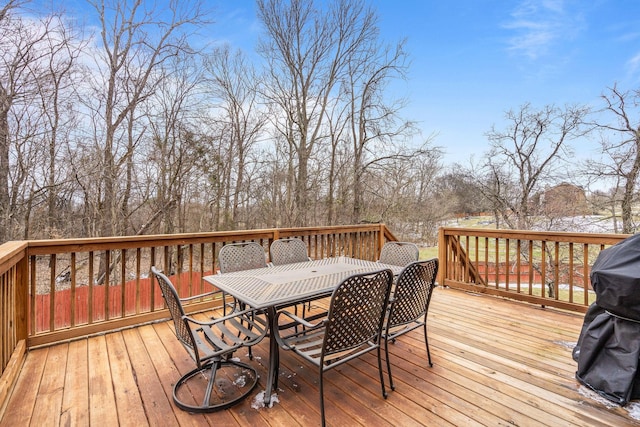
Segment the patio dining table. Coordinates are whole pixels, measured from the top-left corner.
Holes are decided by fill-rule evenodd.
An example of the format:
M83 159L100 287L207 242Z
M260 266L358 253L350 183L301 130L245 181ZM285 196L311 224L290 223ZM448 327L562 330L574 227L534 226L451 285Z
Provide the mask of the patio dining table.
M394 275L401 273L402 267L348 257L336 257L317 260L221 274L204 276L204 280L254 309L264 309L268 315L270 332L269 368L264 399L265 406L270 407L272 390L277 388L279 369L279 346L272 333L277 329L276 314L278 309L330 295L337 286L346 278L355 274L373 272L390 268Z

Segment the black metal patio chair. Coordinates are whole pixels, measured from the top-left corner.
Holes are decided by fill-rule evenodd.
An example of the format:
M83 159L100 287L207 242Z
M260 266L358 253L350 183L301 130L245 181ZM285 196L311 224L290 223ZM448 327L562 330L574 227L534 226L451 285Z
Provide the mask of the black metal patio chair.
M274 334L280 346L297 354L319 368L319 383L320 405L322 425L325 426L324 391L324 372L355 359L373 350L377 350L378 366L383 398L388 397L384 384L381 356L380 339L393 277L391 270L382 270L377 272L353 275L345 279L333 292L327 317L315 325L286 311L278 311L278 318L285 316L304 327L301 332L292 328L287 331L279 330Z
M220 250L218 256L219 271L221 274L252 269L267 267L266 256L264 249L261 245L255 242L242 242L240 243L230 243L223 246ZM226 294L223 292L223 299L225 302L225 315L227 306L234 310L238 304L234 298L230 303L226 303Z
M269 249L270 260L273 265L279 265L290 264L300 262L310 261L311 259L308 255L307 247L303 240L296 238L287 238L285 239L277 239L272 242Z
M312 260L308 255L307 247L303 240L296 238L286 238L284 239L278 239L273 241L270 246L269 251L270 262L275 266L310 261ZM302 305L302 316L305 317L307 308L311 310L311 301ZM296 315L297 313L297 306L296 308Z
M180 409L194 413L211 412L227 408L246 397L254 388L258 381L257 369L234 358L234 353L242 348L250 347L260 342L266 336L268 325L265 313L252 310L236 311L230 315L204 321L200 321L185 314L183 302L203 298L218 291L181 299L169 278L155 267L151 267L152 274L155 276L172 318L176 336L196 363L196 367L181 377L175 384L173 390L173 400Z
M380 256L378 261L381 263L400 266L404 267L413 262L417 261L419 258L419 248L414 243L406 242L389 241L384 244L381 251Z
M396 281L390 301L389 310L382 336L385 343L385 354L391 390L394 389L389 358L388 343L394 342L396 338L420 327L423 327L426 348L429 366L433 366L429 349L427 334L427 316L438 270L438 258L413 262L403 269Z
M219 268L221 274L232 272L267 267L266 256L263 246L255 242L243 242L239 243L232 243L224 245L220 250L218 257Z

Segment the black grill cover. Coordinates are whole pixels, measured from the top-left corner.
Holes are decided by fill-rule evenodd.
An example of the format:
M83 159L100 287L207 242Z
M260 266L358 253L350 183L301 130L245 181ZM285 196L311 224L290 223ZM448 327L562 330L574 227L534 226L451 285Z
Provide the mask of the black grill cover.
M578 380L612 402L623 405L634 399L640 398L640 372L639 368L640 352L640 234L630 237L600 253L593 265L590 280L596 295L596 300L587 310L579 339L573 351L573 357L578 365L576 376Z

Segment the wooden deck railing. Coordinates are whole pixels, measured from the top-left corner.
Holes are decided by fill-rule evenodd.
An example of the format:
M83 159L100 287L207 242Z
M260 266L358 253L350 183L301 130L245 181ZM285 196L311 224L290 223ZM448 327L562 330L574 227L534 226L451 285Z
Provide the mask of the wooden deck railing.
M190 296L209 289L200 277L215 272L219 250L224 244L241 241L257 241L266 248L275 238L300 237L307 243L312 259L342 255L376 260L385 241L398 239L383 224L350 226L272 229L188 234L11 242L0 245L0 403L1 407L22 365L26 351L33 347L140 324L168 317L161 296L148 277L150 266L157 265L170 275L182 296ZM584 311L593 298L588 289L589 268L600 250L628 236L622 235L585 234L444 228L440 231L439 252L440 263L439 284L511 298L542 305ZM197 301L189 306L189 312L207 309L221 301Z
M590 268L601 250L622 240L629 235L611 234L599 234L456 228L441 228L439 238L439 257L440 261L439 284L455 288L500 296L546 306L584 312L596 298L590 287Z
M172 276L182 296L190 296L209 290L200 277L215 271L219 249L226 243L241 241L254 241L263 245L266 252L273 239L296 236L306 241L311 258L345 255L375 260L389 232L383 224L356 226L292 228L170 235L32 241L3 245L0 249L0 259L3 267L0 285L2 332L2 366L3 370L19 339L26 339L27 348L143 323L167 317L162 297L149 278L150 265L156 265ZM211 301L193 303L191 311L212 307Z
M159 290L149 278L150 265L156 265L170 275L182 297L195 295L210 290L201 278L216 271L218 252L223 245L234 242L255 241L264 246L266 252L274 238L301 237L307 244L311 258L348 256L374 260L378 257L381 247L391 234L384 224L368 225L271 229L187 234L10 242L0 246L0 407L1 409L22 365L26 351L33 347L145 323L169 317ZM194 301L186 308L190 312L206 310L222 301Z

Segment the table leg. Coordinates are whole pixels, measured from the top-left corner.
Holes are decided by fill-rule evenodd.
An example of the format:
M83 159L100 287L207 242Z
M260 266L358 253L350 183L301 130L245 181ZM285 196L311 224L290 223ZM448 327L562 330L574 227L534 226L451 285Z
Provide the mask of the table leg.
M264 398L264 403L266 407L269 407L271 402L271 395L273 390L277 388L278 384L279 366L279 347L274 335L277 331L276 316L276 312L275 307L270 307L267 311L267 315L269 323L269 338L270 342L269 361L269 369L267 379L267 383Z

